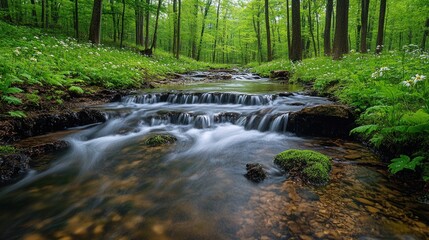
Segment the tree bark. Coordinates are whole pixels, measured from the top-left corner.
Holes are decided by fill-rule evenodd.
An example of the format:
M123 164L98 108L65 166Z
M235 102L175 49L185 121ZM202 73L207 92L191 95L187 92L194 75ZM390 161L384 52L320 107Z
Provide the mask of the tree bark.
M176 59L179 59L180 55L181 43L180 44L181 32L181 14L182 4L181 0L178 0L178 13L177 30L177 44L176 55Z
M100 44L101 32L101 27L102 7L102 0L94 0L91 22L90 26L89 39L93 44Z
M117 25L117 17L116 10L114 4L114 0L110 0L110 4L112 17L113 25L113 42L115 43L117 42L118 30L119 32Z
M302 45L301 28L300 7L300 0L292 0L292 39L291 52L289 56L290 60L295 62L296 61L301 61L302 59Z
M317 57L317 52L316 41L315 41L313 25L311 14L311 0L308 0L308 14L309 30L310 34L312 39L314 51L315 57Z
M212 0L207 0L205 5L203 19L202 23L202 27L200 37L198 48L196 59L198 62L200 59L200 54L201 54L203 38L205 29L205 21L207 17L210 6L211 6Z
M291 46L290 31L290 15L289 4L289 0L286 0L286 9L287 25L287 39L288 55L289 55L291 50Z
M267 40L267 60L268 62L272 61L272 57L271 40L270 28L269 11L269 1L267 0L265 0L265 20Z
M78 0L74 0L74 16L75 14L74 24L75 36L76 40L79 40L79 9Z
M35 0L31 0L32 9L31 11L34 23L34 25L38 25L38 21L37 17L36 6Z
M41 27L44 28L45 26L46 18L45 20L46 14L46 0L41 0Z
M156 16L155 23L154 32L152 42L152 44L150 48L151 52L154 48L156 48L157 35L159 19L160 11L162 3L162 0L158 0L158 4Z
M369 6L370 0L362 0L361 7L362 8L361 13L361 28L360 47L360 52L363 53L367 53L367 48L368 50L367 43L368 23L369 10Z
M126 7L125 0L122 1L123 5L122 13L121 24L121 28L120 45L121 50L123 47L124 34L125 18L125 13Z
M425 25L425 29L423 35L421 46L422 50L424 51L426 48L426 41L427 37L429 34L429 18L427 18L426 21Z
M177 43L177 0L173 0L173 42L172 51L174 57L176 53Z
M385 21L386 7L386 0L381 0L380 3L380 10L378 27L378 31L376 44L376 48L375 52L376 54L380 54L381 53L383 48L384 30Z
M193 59L196 59L197 55L197 28L198 10L198 0L194 0L193 4L192 15L194 17L194 21L191 21L190 27L191 35L191 43L190 41L191 54L190 54Z
M215 62L216 60L216 56L217 40L218 34L219 22L220 8L221 2L222 1L218 0L218 3L216 13L216 19L215 32L215 36L213 50L212 58L212 62Z
M6 22L11 22L12 20L12 18L10 14L8 0L0 0L0 14L1 12L3 16L3 20L8 21Z
M330 56L331 54L331 26L333 11L333 0L327 0L326 11L325 23L324 36L324 53L326 56Z
M145 21L145 39L144 43L145 45L145 49L148 49L149 47L149 29L150 13L149 8L151 1L152 0L146 0L146 4Z
M348 52L348 18L349 4L349 0L337 0L336 13L337 13L336 22L334 41L333 50L333 59L335 60L339 60L342 56L344 54Z
M253 24L257 39L258 59L259 64L263 59L262 52L262 44L261 37L260 20L260 9L258 9L258 12L256 16L257 18L255 21L255 16L253 16Z

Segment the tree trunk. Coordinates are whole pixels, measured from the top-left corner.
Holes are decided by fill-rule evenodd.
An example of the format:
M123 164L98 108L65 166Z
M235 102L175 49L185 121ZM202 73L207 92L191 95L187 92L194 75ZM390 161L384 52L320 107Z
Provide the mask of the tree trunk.
M286 9L287 25L287 43L288 51L288 55L290 55L291 47L290 30L290 15L289 4L289 0L286 0Z
M212 58L212 59L213 64L216 60L216 55L217 41L218 33L219 23L220 7L221 2L222 1L218 0L218 3L216 13L216 18L215 33L214 42Z
M334 41L333 50L333 59L335 60L339 60L342 56L344 54L348 52L348 18L349 4L349 0L337 0L336 13L337 13L336 22Z
M194 59L196 59L197 53L197 28L198 10L198 0L194 0L193 5L193 9L192 16L194 17L194 21L191 21L191 57Z
M75 14L74 24L75 36L76 40L79 40L79 9L78 0L75 0L74 3L75 3L74 6L74 16Z
M46 14L46 0L41 0L41 27L44 28L45 26L46 18L45 20Z
M269 13L269 1L267 0L265 0L265 23L266 27L267 43L267 60L268 62L272 61L272 57L271 40L270 28Z
M93 44L100 44L101 32L101 28L102 8L102 0L94 0L92 15L90 26L89 39Z
M135 28L136 34L136 45L139 46L139 45L142 46L144 45L143 30L143 18L144 20L143 14L142 1L140 0L135 0L135 24L136 30Z
M173 0L173 42L172 51L174 57L176 53L177 43L177 0Z
M196 59L198 61L200 60L200 56L201 52L202 44L205 28L205 21L207 17L210 6L211 6L212 0L207 0L205 5L203 19L202 23L202 27L200 37Z
M426 21L425 25L425 29L423 33L423 36L421 46L422 50L424 51L426 47L426 41L427 37L429 34L429 18L427 18Z
M383 48L384 30L385 21L386 7L386 0L381 0L380 3L380 11L379 18L378 31L376 44L376 48L375 52L376 54L380 54L381 53Z
M320 56L320 29L319 24L320 26L319 14L316 8L316 33L317 49L317 56ZM316 0L314 0L315 5L316 4Z
M327 0L326 11L325 23L324 36L324 54L327 56L331 55L331 26L333 11L333 0Z
M300 0L292 0L292 39L291 52L289 56L290 60L295 62L296 61L301 61L302 59L302 45L301 28L300 7Z
M179 59L180 55L181 43L180 44L181 32L181 12L182 4L181 0L178 0L178 13L177 30L177 44L176 55L176 59Z
M121 25L122 23L121 28L120 45L121 50L123 47L124 34L125 18L125 13L126 7L125 0L122 1L123 5L122 14Z
M38 21L37 17L36 6L35 0L31 0L32 10L31 9L32 16L34 23L34 25L38 25Z
M370 0L362 0L361 7L362 8L361 13L361 29L360 48L360 52L363 53L367 53L367 48L368 50L367 43L368 24L368 20L369 6Z
M113 25L113 42L116 43L117 41L117 37L119 34L118 35L117 19L116 10L114 4L114 0L110 0L110 4L112 17Z
M0 14L3 15L2 19L8 22L10 22L12 21L12 17L11 17L9 9L9 5L8 0L0 0Z
M149 47L149 29L150 13L149 8L151 1L152 0L146 0L146 5L145 20L145 49L148 49Z
M158 5L156 14L155 23L154 32L152 42L152 44L150 48L152 54L152 50L155 48L156 48L157 35L159 19L159 16L162 3L162 0L158 0Z
M311 14L311 0L308 0L308 14L309 30L310 34L312 39L314 51L315 57L317 57L317 52L316 41L315 41L313 25Z
M254 15L253 18L253 24L257 39L258 58L258 63L262 62L263 58L262 53L262 45L261 38L260 21L259 22L260 13L258 9L257 19L256 21Z

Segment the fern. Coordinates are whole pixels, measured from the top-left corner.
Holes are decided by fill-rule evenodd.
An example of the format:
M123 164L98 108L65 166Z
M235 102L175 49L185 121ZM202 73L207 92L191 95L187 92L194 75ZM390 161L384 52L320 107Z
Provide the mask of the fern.
M79 94L83 94L84 92L85 91L81 88L77 86L71 86L68 90L75 93Z
M388 165L389 170L392 174L396 174L396 173L405 169L415 170L416 166L420 165L421 163L424 159L424 157L420 156L416 157L411 160L411 159L409 156L405 155L400 155L400 157L391 160L392 163Z
M24 112L20 111L9 111L8 114L12 117L21 118L25 118L26 116L26 114Z
M374 124L369 124L371 125L365 125L357 127L351 130L350 135L357 134L355 135L360 135L366 138L370 137L375 132L379 130L379 126Z
M22 101L20 99L13 96L2 96L2 98L1 99L6 102L10 104L18 105L22 103Z

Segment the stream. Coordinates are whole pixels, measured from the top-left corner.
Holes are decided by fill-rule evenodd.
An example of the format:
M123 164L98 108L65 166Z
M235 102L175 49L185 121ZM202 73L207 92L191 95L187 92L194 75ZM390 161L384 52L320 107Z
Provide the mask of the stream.
M339 139L300 137L286 131L288 114L309 106L332 103L328 99L286 92L296 92L298 87L273 82L249 73L233 73L229 80L206 82L197 77L187 84L169 86L123 97L121 101L94 107L106 113L108 119L105 123L86 126L38 137L34 141L42 142L46 139L62 138L70 142L71 148L41 157L28 175L17 183L0 189L0 239L157 239L346 239L429 239L429 206L415 201L405 190L389 182L386 166L367 148L357 143ZM274 155L291 148L320 151L334 159L330 183L323 187L313 187L287 177L273 162ZM268 178L257 185L244 177L247 163L261 163L268 172ZM178 140L173 144L153 147L143 144L148 137L159 133L174 135Z

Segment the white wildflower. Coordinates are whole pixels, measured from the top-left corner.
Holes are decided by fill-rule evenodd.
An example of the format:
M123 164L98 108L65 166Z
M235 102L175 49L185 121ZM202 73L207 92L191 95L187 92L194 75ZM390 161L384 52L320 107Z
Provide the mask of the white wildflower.
M38 51L37 50L36 55L42 55L42 52Z
M34 39L39 40L39 37L38 36L34 36Z
M401 84L406 87L411 87L413 83L413 81L411 80L404 80L406 81L402 81Z
M14 52L16 56L19 56L21 53L17 47L13 52Z
M32 57L28 60L35 62L37 62L37 59L33 57Z
M27 38L25 37L21 38L24 40L27 40Z
M426 76L422 75L416 74L414 78L413 76L411 79L414 84L416 84L421 81L425 80Z

